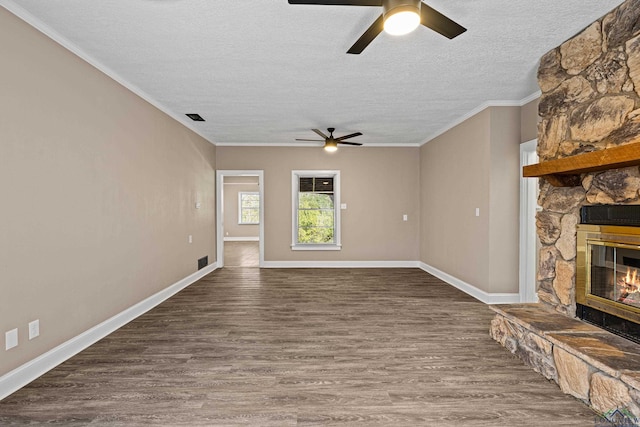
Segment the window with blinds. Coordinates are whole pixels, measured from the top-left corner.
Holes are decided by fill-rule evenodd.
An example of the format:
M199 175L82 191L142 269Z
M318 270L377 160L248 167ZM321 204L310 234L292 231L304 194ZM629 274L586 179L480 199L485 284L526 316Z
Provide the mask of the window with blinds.
M337 196L338 170L328 173L294 172L294 186L296 190L294 196L294 235L292 247L295 249L299 246L311 247L320 249L330 247L339 247L339 231L337 227L339 220L339 214Z

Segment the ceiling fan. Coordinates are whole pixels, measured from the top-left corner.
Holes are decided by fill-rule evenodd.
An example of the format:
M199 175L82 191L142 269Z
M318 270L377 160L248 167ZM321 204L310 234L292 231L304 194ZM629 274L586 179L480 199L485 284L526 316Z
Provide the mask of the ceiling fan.
M359 143L351 142L344 141L347 139L362 135L362 133L358 132L343 136L334 138L333 133L335 130L335 128L327 128L328 133L329 131L329 136L326 135L321 131L317 129L313 129L311 130L323 138L323 140L301 139L296 139L296 141L325 141L324 149L327 151L332 152L337 150L337 144L360 146L363 144Z
M288 0L288 4L323 5L368 6L382 6L383 12L346 53L353 54L359 54L383 31L393 35L402 35L411 32L421 24L433 30L450 39L462 34L466 29L444 15L419 0Z

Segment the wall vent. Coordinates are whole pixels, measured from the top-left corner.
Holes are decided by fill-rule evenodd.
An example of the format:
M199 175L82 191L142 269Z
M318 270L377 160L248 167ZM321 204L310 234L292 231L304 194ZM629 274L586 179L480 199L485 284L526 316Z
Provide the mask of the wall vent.
M198 260L198 270L199 270L207 266L208 264L208 256L206 256L199 259Z
M185 114L194 121L205 121L199 114L195 113L187 113L189 114Z
M594 205L592 206L583 206L581 209L581 224L608 225L631 226L640 226L640 205Z

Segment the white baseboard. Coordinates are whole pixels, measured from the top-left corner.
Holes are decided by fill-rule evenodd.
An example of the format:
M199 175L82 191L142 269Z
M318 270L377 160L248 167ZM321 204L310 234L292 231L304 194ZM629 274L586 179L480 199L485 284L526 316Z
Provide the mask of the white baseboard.
M479 289L478 288L425 263L420 262L419 267L424 271L438 278L477 299L487 304L497 304L520 303L520 295L517 293L488 293Z
M419 261L265 261L262 267L265 268L419 268Z
M0 401L55 367L113 332L148 311L216 269L217 265L213 263L149 297L105 321L58 346L0 377Z
M258 241L260 240L259 237L228 237L228 236L223 238L224 241Z

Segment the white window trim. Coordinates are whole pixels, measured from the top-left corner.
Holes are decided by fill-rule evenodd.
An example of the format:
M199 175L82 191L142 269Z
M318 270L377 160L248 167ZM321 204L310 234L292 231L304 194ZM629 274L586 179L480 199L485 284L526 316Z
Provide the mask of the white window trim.
M256 222L243 222L242 219L242 195L244 194L261 196L259 192L249 191L240 191L242 192L238 192L238 225L258 225L260 221ZM259 209L260 209L258 206L258 217L260 217L260 214Z
M324 251L333 250L341 250L341 226L340 215L341 211L340 194L340 170L292 170L292 239L291 250L298 250ZM297 242L298 230L298 204L299 182L299 177L333 177L334 181L334 243L320 244L306 244Z

